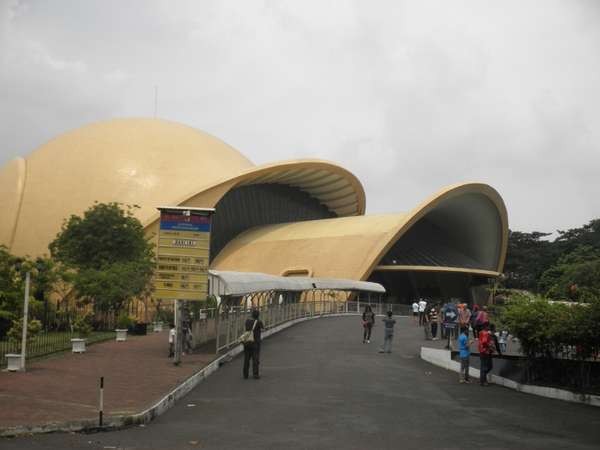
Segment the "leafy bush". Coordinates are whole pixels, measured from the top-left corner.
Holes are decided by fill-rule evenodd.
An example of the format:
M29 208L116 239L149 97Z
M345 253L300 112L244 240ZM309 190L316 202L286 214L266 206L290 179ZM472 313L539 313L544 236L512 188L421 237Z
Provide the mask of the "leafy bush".
M522 352L528 357L527 370L527 381L540 380L542 381L559 378L561 385L573 387L584 391L590 388L592 367L600 352L600 300L594 300L589 303L552 302L539 297L533 299L523 296L519 298L513 298L502 311L501 322L520 340Z
M87 336L91 333L93 329L90 323L90 316L79 316L75 321L73 326L73 330L81 339Z
M20 342L22 338L23 326L23 319L18 320L13 320L12 325L10 329L7 334L10 341L15 342ZM30 342L39 334L42 328L42 323L38 320L31 320L28 322L27 335L27 341Z
M121 313L118 318L117 321L117 328L120 329L127 329L133 326L134 322L134 320L125 313Z

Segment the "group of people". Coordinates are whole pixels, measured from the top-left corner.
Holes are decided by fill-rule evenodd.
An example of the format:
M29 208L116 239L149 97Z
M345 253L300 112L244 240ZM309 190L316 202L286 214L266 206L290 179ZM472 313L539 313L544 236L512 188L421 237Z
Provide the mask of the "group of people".
M442 306L438 303L432 304L423 298L413 301L412 307L414 323L424 327L426 339L437 340L437 333L439 328L442 339L457 338L461 366L459 382L464 383L470 383L469 373L470 347L476 340L480 359L480 383L483 387L488 385L488 375L493 367L493 354L501 356L506 350L509 332L505 330L498 333L494 324L490 324L490 317L486 306L473 305L472 309L465 303L447 303ZM471 332L473 340L468 339Z
M471 310L467 304L454 304L448 303L441 307L437 304L427 307L427 300L421 299L412 305L416 323L428 330L432 340L437 338L437 328L441 328L443 338L452 337L454 329L461 332L457 335L460 364L460 373L459 382L464 383L470 383L469 368L471 351L470 347L477 339L480 362L480 383L483 387L488 385L488 375L493 367L493 355L497 353L500 357L506 350L508 331L497 333L494 324L490 324L489 315L485 306L480 308L475 304ZM245 380L249 377L250 361L252 364L252 372L255 379L260 378L259 371L261 336L264 325L259 318L259 311L255 309L245 323L245 330L253 333L253 341L244 345L244 360L242 373ZM386 315L382 320L384 327L384 341L379 353L391 353L391 349L396 321L391 310ZM363 344L370 344L372 331L376 317L370 305L366 305L362 314ZM448 322L443 320L450 308L454 308L456 312L456 321L452 321L453 327L448 327ZM471 329L474 340L469 339Z

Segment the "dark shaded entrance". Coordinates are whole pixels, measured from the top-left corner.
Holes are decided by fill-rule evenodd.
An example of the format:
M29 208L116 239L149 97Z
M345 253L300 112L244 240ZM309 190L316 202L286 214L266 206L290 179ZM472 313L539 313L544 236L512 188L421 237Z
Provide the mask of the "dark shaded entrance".
M375 270L367 280L381 284L386 288L387 296L387 302L394 303L410 304L416 299L421 297L436 301L443 302L453 298L461 301L481 303L481 291L488 287L490 283L488 278L467 273L389 270Z

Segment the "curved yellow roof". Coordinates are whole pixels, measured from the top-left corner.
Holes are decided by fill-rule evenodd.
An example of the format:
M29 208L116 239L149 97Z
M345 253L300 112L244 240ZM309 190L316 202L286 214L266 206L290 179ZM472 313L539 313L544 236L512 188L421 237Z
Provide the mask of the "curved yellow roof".
M136 214L143 224L151 226L156 218L156 205L187 205L214 206L228 190L238 185L258 183L280 183L298 187L315 197L340 216L364 214L365 206L364 190L356 177L346 170L330 162L315 160L298 160L256 167L238 151L212 136L184 125L157 119L116 119L82 127L55 138L26 157L11 162L0 169L0 206L6 214L0 226L0 243L8 246L14 254L37 256L48 252L47 245L54 239L63 221L72 214L80 214L94 203L114 201L141 206Z
M259 271L279 275L294 273L319 277L349 278L360 280L367 279L390 248L426 214L434 220L442 213L456 221L456 225L464 235L463 240L476 239L476 245L484 247L482 258L492 259L492 267L435 269L476 273L490 276L502 271L508 238L508 223L505 206L499 194L492 187L479 183L467 183L448 187L438 192L408 214L390 214L349 217L263 226L246 231L230 242L213 261L211 268L218 270ZM484 229L479 237L464 231L467 222L461 223L461 217L466 213L473 213L469 219L476 229L478 224L491 228L489 232ZM490 215L472 206L478 201L471 195L493 204Z

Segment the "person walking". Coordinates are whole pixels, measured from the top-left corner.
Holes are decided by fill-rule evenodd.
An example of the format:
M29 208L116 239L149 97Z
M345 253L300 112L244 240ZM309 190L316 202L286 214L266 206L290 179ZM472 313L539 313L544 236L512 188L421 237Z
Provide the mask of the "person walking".
M430 310L428 314L428 318L431 328L431 334L432 340L437 340L438 318L439 317L436 309L434 305Z
M175 347L176 329L174 324L170 322L169 327L169 333L168 337L169 349L169 356L167 357L171 358L174 357L175 353Z
M372 310L370 305L366 305L362 316L363 332L363 343L370 343L370 339L372 330L375 320L375 315Z
M482 326L482 330L479 332L478 347L480 358L480 386L488 386L487 375L492 369L492 355L494 351L494 344L489 331L489 322L487 322Z
M479 331L476 320L479 313L479 306L476 304L474 304L472 310L471 318L470 321L475 341L476 340L478 340Z
M500 333L498 341L499 343L500 353L505 353L507 350L507 345L509 334L510 333L506 330L501 330Z
M482 330L484 325L487 324L489 325L489 316L487 312L487 307L483 306L478 312L475 319L476 330L478 334ZM489 327L488 328L489 331Z
M418 300L414 300L413 304L412 302L413 319L413 323L417 324L418 323L419 309L419 305L417 301Z
M424 326L425 319L426 315L427 302L425 299L421 298L418 304L419 308L418 307L419 319L419 326Z
M462 328L466 328L467 332L467 336L468 338L468 333L471 316L471 312L468 307L467 304L463 303L458 305L458 324L462 333Z
M251 318L248 318L245 323L245 331L253 331L253 342L244 343L244 352L243 375L244 379L248 379L250 360L252 360L252 366L253 378L258 379L260 378L259 373L260 350L261 344L261 332L265 325L259 319L259 309L252 309Z
M503 351L496 331L496 327L495 324L490 324L489 327L490 336L492 340L494 350L501 358Z
M182 351L184 355L187 353L191 353L193 349L193 337L191 329L191 321L187 320L183 321L182 328Z
M470 345L471 343L468 338L469 331L468 330L468 326L463 326L460 331L461 331L458 341L459 351L460 364L460 368L459 383L470 383L469 375L470 353Z
M393 314L391 310L387 312L387 316L381 320L384 322L384 341L382 349L380 349L379 353L391 353L391 345L392 343L394 326L396 322L393 318Z
M431 332L431 328L429 324L429 320L427 312L424 312L422 316L423 329L424 331L425 336L425 340L432 340Z

